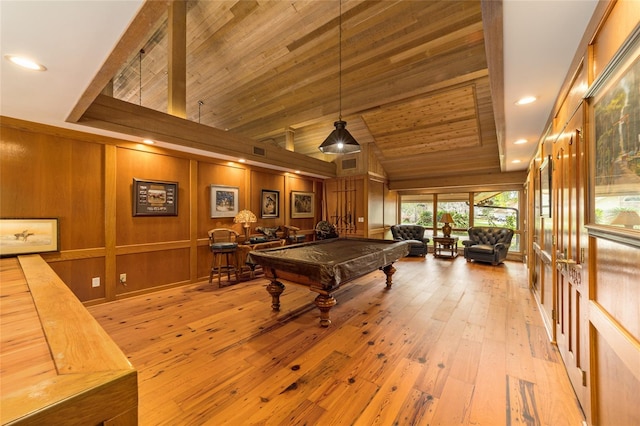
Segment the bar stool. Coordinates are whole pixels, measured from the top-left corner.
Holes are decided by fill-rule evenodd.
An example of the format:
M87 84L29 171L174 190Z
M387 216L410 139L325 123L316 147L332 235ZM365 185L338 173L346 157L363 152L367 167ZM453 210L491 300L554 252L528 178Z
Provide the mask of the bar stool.
M210 285L212 283L214 274L217 275L219 288L221 285L221 276L225 271L229 281L231 272L233 272L238 280L238 269L236 265L236 252L238 247L237 238L239 234L232 229L224 228L217 228L208 231L210 249L212 253L212 261L209 280Z
M285 227L283 238L286 240L287 244L295 244L304 242L306 239L306 235L303 234L299 235L297 233L301 229L294 226L288 225L284 225L284 229Z

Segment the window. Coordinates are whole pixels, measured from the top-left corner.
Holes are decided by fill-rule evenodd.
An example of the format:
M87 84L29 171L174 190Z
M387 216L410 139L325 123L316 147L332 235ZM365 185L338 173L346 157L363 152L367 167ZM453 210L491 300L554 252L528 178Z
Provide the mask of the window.
M518 232L520 211L519 204L519 191L495 191L493 192L479 192L474 194L474 226L482 226L505 227L516 231L510 247L509 251L520 252L520 236Z
M442 235L442 227L444 224L439 221L443 214L447 213L451 214L454 222L449 224L452 228L451 236L459 236L461 240L468 238L467 230L469 226L469 193L451 193L449 194L437 194L437 216L438 220L437 227L438 235Z
M422 225L428 228L433 228L433 195L425 195L423 196L403 196L401 204L401 223Z
M498 226L513 229L515 232L509 252L522 253L521 232L519 228L521 220L520 201L523 193L518 190L494 191L429 194L401 195L401 223L419 224L428 228L427 234L434 235L442 235L442 228L444 224L438 221L442 214L447 213L451 214L454 222L450 224L452 228L452 235L460 237L460 241L468 239L467 228L471 226Z

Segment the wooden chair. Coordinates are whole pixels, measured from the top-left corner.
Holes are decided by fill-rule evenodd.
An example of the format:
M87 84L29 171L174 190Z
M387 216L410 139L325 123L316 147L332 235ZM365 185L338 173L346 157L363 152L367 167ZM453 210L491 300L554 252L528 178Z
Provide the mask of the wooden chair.
M208 231L210 249L212 253L212 261L209 280L209 283L212 283L214 275L217 275L219 288L221 285L221 276L225 271L229 281L232 271L238 281L238 268L236 264L236 252L238 248L237 239L239 235L235 230L227 228L217 228Z
M294 226L288 225L283 225L284 233L283 237L286 241L287 244L292 244L301 243L306 240L306 235L303 234L298 236L297 232L300 231L300 228Z

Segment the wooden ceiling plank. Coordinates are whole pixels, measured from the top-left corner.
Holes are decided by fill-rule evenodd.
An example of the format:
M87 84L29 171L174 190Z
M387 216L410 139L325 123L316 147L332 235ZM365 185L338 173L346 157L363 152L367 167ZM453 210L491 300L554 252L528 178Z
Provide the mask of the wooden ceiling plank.
M487 66L480 1L348 1L343 5L342 84L339 88L337 2L295 0L291 2L263 0L252 1L188 1L186 116L192 123L177 125L186 136L168 136L183 144L213 149L191 125L204 125L230 129L245 142L264 139L270 148L284 143L285 128L295 129L294 144L296 152L319 158L317 146L332 129L340 109L351 133L377 154L390 179L423 174L448 173L476 171L491 172L499 166L497 138ZM139 73L137 58L129 53L129 65L122 73L118 94L137 104L141 95L143 107L165 112L168 105L166 67L166 29L160 29L147 44L152 47L143 58L143 74ZM86 116L87 122L127 128L126 118L117 112L116 122L104 124L107 118ZM451 160L451 149L463 152L464 159ZM98 104L92 114L107 113ZM132 124L131 131L142 132ZM171 129L162 127L162 135ZM222 130L210 129L215 135ZM198 109L199 99L205 103Z
M320 64L314 63L317 61L313 61L313 69L315 70L319 69L317 68L323 69L322 65ZM273 88L266 86L261 82L257 82L259 83L267 89L270 90L274 89ZM299 68L301 64L298 62L296 62L296 66ZM309 75L309 72L305 71L305 75ZM370 51L372 49L367 49L367 51ZM297 94L296 92L296 96L299 96L298 92Z
M379 89L373 92L370 87L363 84L357 93L345 87L343 89L343 115L351 114L355 111L377 107L390 100L395 100L398 93L404 93L408 90L415 90L415 87L430 87L430 84L437 84L437 80L433 76L433 70L416 68L403 78L398 78L391 83L392 78L378 84L372 84ZM233 127L235 131L249 136L254 133L253 127L263 127L261 120L265 118L274 123L279 123L281 128L285 125L295 125L299 122L311 120L318 117L307 114L305 98L299 95L295 100L295 96L290 100L280 100L277 105L293 105L293 109L289 107L286 115L276 116L265 116L261 114L261 118L257 118L251 123ZM333 85L332 95L326 98L323 105L327 112L331 110L336 111L339 99ZM251 117L251 113L244 110L244 117ZM449 66L454 72L455 64L451 61ZM479 75L485 75L487 70L483 70ZM434 67L439 67L437 61ZM470 79L476 75L469 75ZM260 110L256 110L257 115Z
M172 2L169 6L168 23L168 37L169 41L168 58L168 105L167 112L172 115L186 119L186 2Z

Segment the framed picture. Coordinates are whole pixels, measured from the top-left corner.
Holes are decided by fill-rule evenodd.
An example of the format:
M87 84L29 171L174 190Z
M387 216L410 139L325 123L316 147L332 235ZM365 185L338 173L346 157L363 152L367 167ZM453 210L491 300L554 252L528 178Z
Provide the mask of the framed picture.
M551 200L552 180L552 159L550 154L543 162L540 168L540 194L539 198L540 216L550 218L551 216L551 206L552 198Z
M217 218L234 217L238 214L239 188L230 186L218 185L210 185L211 218Z
M261 218L279 218L279 191L271 190L266 190L262 189L261 206Z
M310 192L305 192L291 191L291 218L314 218L314 208L315 202L314 197L314 193Z
M24 254L52 252L59 251L59 239L58 218L40 218L36 219L26 218L4 218L0 220L0 256L12 256Z
M178 216L178 182L153 181L134 178L132 187L133 189L133 216Z
M640 26L639 24L594 83L587 94L593 119L592 124L593 145L590 168L592 177L590 198L591 202L589 223L629 229L640 229L640 42Z

